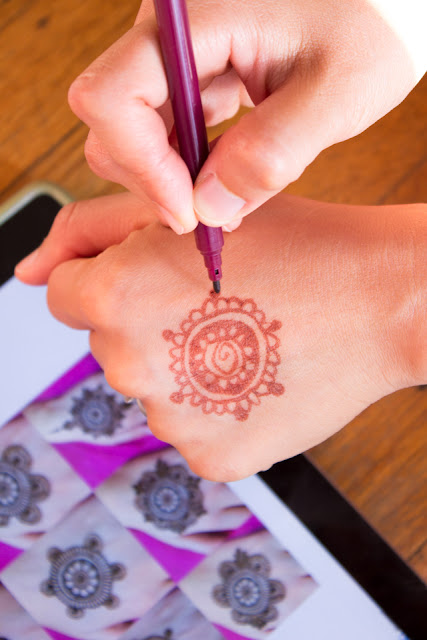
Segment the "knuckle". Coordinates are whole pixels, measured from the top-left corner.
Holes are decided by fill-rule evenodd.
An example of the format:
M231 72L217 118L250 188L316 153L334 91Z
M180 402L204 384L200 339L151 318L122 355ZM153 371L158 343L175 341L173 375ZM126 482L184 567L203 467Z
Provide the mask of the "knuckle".
M104 370L104 376L109 386L116 391L126 396L133 396L132 389L132 381L129 377L129 373L125 366L115 361L114 364L106 363Z
M111 163L109 155L101 146L98 142L94 140L92 136L89 136L85 142L84 153L88 164L91 170L97 175L104 178L108 178L110 174L108 170Z
M297 179L304 169L301 154L295 152L290 142L279 138L273 139L262 134L258 135L254 134L253 120L242 126L236 125L235 130L230 129L230 137L225 134L223 139L227 141L227 165L232 162L232 166L239 166L241 174L245 176L246 182L256 189L264 192L277 193L293 181ZM242 116L241 122L251 115Z
M149 389L147 393L147 378L144 363L141 359L140 354L136 357L127 348L123 346L123 340L119 337L108 335L103 335L104 341L103 345L104 349L103 356L104 374L108 383L112 388L126 396L140 399L148 416L149 411L145 403L146 397L150 395Z
M71 85L68 92L68 102L71 109L79 118L85 121L87 117L91 115L95 106L96 84L94 80L94 75L86 71L76 78Z
M147 416L149 427L153 435L159 440L167 443L173 446L174 441L176 437L176 426L171 422L166 420L164 421L157 421L153 422L150 418L150 413L148 413ZM144 393L148 390L144 389Z
M67 237L67 230L74 219L79 215L80 207L80 202L76 201L68 204L61 208L55 218L54 224L52 228L55 232L60 232L61 238L66 241Z
M98 293L98 287L94 279L93 275L88 274L83 281L79 283L79 306L85 316L90 322L91 326L98 328L104 325L100 321L100 310L101 306Z
M230 482L239 480L252 474L243 462L237 458L234 453L225 452L222 450L213 454L211 446L202 446L201 450L195 453L193 447L188 453L187 457L184 450L183 454L192 471L197 475L207 480L217 482Z
M90 322L90 324L98 329L111 329L114 325L116 317L115 306L115 293L114 286L112 286L113 280L106 271L103 265L95 257L92 269L85 274L85 279L78 283L79 291L79 305L84 315Z
M90 134L89 134L85 142L84 149L85 156L87 161L91 168L97 164L100 153L99 152L99 145Z
M259 151L259 155L256 151L256 157L262 157L261 162L256 167L256 183L259 189L268 192L277 192L284 188L290 182L294 180L294 173L295 161L283 150L264 147Z

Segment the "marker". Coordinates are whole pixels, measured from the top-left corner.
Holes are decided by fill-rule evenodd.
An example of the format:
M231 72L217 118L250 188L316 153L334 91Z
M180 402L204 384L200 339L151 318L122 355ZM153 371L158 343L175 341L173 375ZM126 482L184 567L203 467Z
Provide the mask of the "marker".
M185 0L154 0L159 36L169 89L180 153L189 170L193 184L209 153L209 148L193 51L189 27L188 16ZM215 292L220 293L221 265L221 250L224 243L222 229L209 227L199 222L195 230L196 245L202 255Z

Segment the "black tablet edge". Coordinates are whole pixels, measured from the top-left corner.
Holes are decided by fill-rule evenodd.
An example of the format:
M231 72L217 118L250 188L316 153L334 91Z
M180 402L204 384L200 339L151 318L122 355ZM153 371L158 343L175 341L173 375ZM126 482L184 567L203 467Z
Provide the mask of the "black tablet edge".
M258 474L299 519L371 597L391 620L412 640L427 640L427 587L422 581L386 542L363 518L356 510L304 455L298 456L276 464L269 470Z
M16 214L9 217L0 226L0 286L6 283L13 275L16 264L35 249L41 243L48 233L54 219L56 215L62 206L51 194L40 192L23 204L21 208L17 209Z

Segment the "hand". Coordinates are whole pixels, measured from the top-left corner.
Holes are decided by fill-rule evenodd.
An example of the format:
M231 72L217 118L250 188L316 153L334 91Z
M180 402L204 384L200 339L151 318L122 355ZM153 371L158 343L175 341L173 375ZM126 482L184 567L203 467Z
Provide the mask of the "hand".
M230 230L238 226L241 219L298 177L319 153L328 146L358 134L398 104L416 84L425 69L425 51L421 0L409 0L399 8L387 0L356 1L326 0L301 0L297 2L281 2L277 0L230 0L226 2L199 2L188 0L192 34L207 125L214 125L234 115L242 105L256 106L220 138L200 173L194 193L190 176L176 149L167 85L157 38L154 12L151 0L143 3L134 27L84 71L71 86L69 97L71 108L91 128L85 150L89 164L97 175L123 185L151 207L162 222L180 233L191 231L199 220L213 226L226 226Z
M334 433L375 400L399 388L427 381L425 326L427 263L422 253L426 244L426 205L363 207L333 205L280 195L262 207L262 213L250 216L239 230L229 236L223 253L224 271L221 296L210 295L206 273L191 236L180 237L155 222L129 234L122 221L132 229L142 227L151 217L131 194L119 195L64 207L30 268L16 270L21 279L34 284L48 281L48 303L55 316L72 327L91 330L91 351L104 369L108 383L123 394L141 398L147 410L148 423L154 435L178 448L196 474L211 480L236 480L313 446ZM121 221L113 247L111 218ZM95 244L100 255L90 258L76 257L95 253Z

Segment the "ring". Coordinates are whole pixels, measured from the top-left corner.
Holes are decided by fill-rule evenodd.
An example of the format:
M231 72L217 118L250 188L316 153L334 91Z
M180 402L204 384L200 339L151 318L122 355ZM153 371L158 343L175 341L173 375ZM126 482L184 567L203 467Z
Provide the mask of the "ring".
M136 399L129 396L124 396L124 401L126 404L130 404L136 401L136 403L139 409L144 416L147 417L147 414L144 406L141 400L140 399Z

